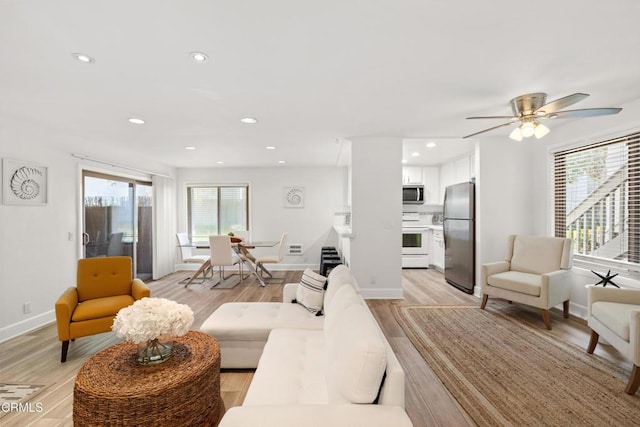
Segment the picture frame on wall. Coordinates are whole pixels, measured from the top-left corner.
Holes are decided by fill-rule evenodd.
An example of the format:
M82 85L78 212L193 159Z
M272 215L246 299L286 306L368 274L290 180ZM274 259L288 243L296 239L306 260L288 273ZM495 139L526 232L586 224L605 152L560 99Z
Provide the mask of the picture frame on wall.
M305 192L304 187L298 186L289 186L284 188L284 204L285 208L303 208L304 206Z
M4 158L2 165L2 198L4 204L27 205L46 205L48 202L48 168L42 165L30 162Z

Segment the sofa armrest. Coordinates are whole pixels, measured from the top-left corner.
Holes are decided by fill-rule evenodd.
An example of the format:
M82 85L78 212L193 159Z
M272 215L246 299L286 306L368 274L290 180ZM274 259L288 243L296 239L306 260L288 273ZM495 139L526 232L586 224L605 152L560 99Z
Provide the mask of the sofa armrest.
M505 272L510 270L510 263L507 261L499 261L497 262L482 264L481 269L481 284L483 287L487 285L487 278L492 275Z
M301 425L308 427L351 427L356 426L379 427L411 427L412 423L407 414L403 409L397 406L377 405L303 405L252 405L233 407L226 412L218 427L297 427Z
M136 278L132 282L132 295L135 300L139 300L145 297L150 297L150 289L141 280Z
M562 269L540 275L542 276L541 289L541 299L548 301L549 308L556 306L558 304L570 299L571 291L571 270Z
M78 298L77 289L74 287L69 287L64 292L57 300L55 304L55 310L58 335L60 341L68 341L70 338L70 333L69 326L73 312L78 304Z
M288 283L284 285L283 290L283 297L282 301L285 303L291 303L292 300L296 298L298 283Z
M640 290L636 289L613 288L609 288L591 285L587 287L587 294L588 300L587 305L589 318L591 315L591 307L593 303L600 301L628 304L640 304Z

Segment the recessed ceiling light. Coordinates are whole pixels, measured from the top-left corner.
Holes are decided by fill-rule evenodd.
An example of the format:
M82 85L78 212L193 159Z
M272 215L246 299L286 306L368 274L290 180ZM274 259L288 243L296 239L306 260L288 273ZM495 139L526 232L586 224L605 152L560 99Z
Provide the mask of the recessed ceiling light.
M274 150L277 148L274 146L265 146L265 149L270 150Z
M415 152L411 153L411 155L412 157L416 157L420 156L420 153L418 152Z
M72 53L72 56L77 60L84 63L93 63L96 61L91 56L81 53Z
M245 118L240 119L241 122L247 124L253 124L257 123L258 120L254 118L249 117L245 117Z
M286 162L285 160L280 160L276 163L283 164L287 163Z
M434 142L428 142L426 145L427 148L433 148L437 146L438 145Z
M405 164L409 162L405 159L401 159L403 160L401 161L404 165Z
M194 146L185 146L184 148L187 150L196 150L196 147Z
M143 119L137 118L129 118L128 121L133 124L142 125L140 124L145 124L145 121Z
M224 161L217 161L216 164L222 165L223 163L224 165Z
M203 63L207 61L208 60L208 56L204 53L195 51L193 52L191 52L190 55L195 62L199 63Z

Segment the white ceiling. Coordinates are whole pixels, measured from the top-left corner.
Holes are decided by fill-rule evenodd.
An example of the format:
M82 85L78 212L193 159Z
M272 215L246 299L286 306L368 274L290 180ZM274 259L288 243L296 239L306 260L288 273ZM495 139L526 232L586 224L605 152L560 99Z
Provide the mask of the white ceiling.
M19 135L18 124L37 127L58 137L52 139L60 148L81 154L104 153L104 147L175 167L211 167L260 166L276 166L279 159L291 166L336 165L345 140L358 136L395 136L408 139L453 141L499 122L465 120L466 116L510 114L509 99L521 94L542 91L551 100L581 91L592 96L571 108L621 107L640 98L640 2L629 0L538 0L534 3L496 0L490 2L433 0L216 1L208 0L0 0L0 124L9 135ZM188 53L202 50L210 57L204 65L193 62ZM94 56L95 64L83 64L71 57L74 51ZM479 137L507 136L510 129L506 127ZM245 125L238 120L247 116L258 118L258 125ZM141 117L148 123L136 126L126 122L129 117ZM183 149L189 145L198 147L194 152ZM265 151L267 145L277 146L277 150ZM608 120L604 117L585 120Z

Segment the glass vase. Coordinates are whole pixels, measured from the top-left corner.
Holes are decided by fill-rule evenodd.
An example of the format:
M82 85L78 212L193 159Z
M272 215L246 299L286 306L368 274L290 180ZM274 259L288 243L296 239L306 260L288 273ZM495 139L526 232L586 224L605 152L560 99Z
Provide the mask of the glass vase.
M138 363L145 366L154 365L162 363L170 358L173 350L173 340L157 338L155 339L146 341L138 344L137 359Z

